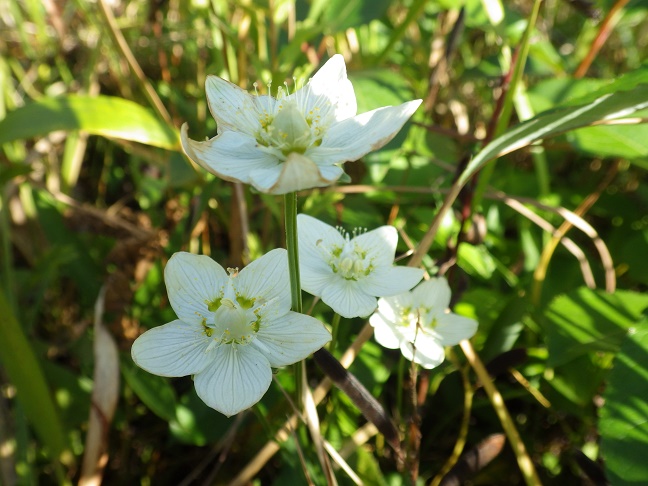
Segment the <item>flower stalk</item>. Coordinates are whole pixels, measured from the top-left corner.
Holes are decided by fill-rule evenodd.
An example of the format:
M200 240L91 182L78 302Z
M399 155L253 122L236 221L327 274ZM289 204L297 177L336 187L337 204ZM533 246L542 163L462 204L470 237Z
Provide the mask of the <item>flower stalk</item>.
M286 247L288 255L288 260L291 296L291 307L294 312L302 313L303 309L302 303L299 264L297 220L297 192L292 192L284 195L284 211L286 238ZM305 365L303 361L294 364L295 389L298 404L302 403L303 384L305 381Z

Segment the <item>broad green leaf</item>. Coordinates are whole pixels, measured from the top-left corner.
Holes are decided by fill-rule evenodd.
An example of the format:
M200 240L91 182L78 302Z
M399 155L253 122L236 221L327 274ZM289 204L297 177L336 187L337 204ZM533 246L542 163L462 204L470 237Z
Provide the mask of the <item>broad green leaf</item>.
M312 4L307 20L319 22L325 31L330 32L340 32L352 27L357 27L365 24L384 15L390 4L390 0L314 0Z
M130 361L131 360L126 358L121 360L121 372L125 380L144 404L154 413L159 417L169 422L175 419L176 413L177 398L173 389L167 379L151 374L139 368Z
M562 107L544 112L529 120L514 127L492 141L471 160L459 179L459 184L465 184L471 176L490 160L529 145L538 140L550 137L557 134L588 126L598 121L615 119L623 117L648 107L648 84L640 84L629 90L606 94L588 103Z
M614 362L614 367L610 374L604 396L604 405L601 409L599 427L601 438L601 450L608 478L614 486L645 485L648 478L648 406L646 399L648 392L648 318L644 318L636 327L634 331L628 333Z
M627 291L618 291L612 294L583 287L572 292L560 296L553 301L543 313L542 319L547 335L549 353L548 366L555 367L568 362L584 354L597 351L617 352L628 329L636 324L642 313L648 306L648 295Z
M40 365L27 337L23 331L3 293L0 291L0 321L2 338L0 340L0 361L11 383L16 387L18 399L24 411L27 418L41 441L48 449L52 459L68 461L69 451L67 441L58 411L55 405Z
M7 114L6 118L0 122L0 145L12 141L42 136L54 131L62 130L67 131L83 130L91 134L137 142L171 150L179 150L179 140L177 131L168 126L157 118L147 109L131 101L115 97L101 96L85 96L70 95L54 98L46 97L17 109Z

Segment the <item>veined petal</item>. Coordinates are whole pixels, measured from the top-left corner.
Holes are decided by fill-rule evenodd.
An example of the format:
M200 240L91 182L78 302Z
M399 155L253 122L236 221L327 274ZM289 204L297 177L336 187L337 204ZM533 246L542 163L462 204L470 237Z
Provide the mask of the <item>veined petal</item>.
M188 323L196 325L201 325L203 318L214 315L208 308L209 304L222 296L223 289L229 277L221 266L209 257L204 255L197 255L185 252L177 252L171 258L165 267L164 276L170 303L179 318Z
M443 276L437 278L433 278L427 281L423 282L414 289L412 293L414 302L417 306L432 309L437 314L444 313L449 307L451 296L451 291L447 281Z
M251 183L258 191L273 194L284 194L301 190L330 185L336 181L324 178L317 165L309 158L301 154L293 152L288 155L285 161L277 167L272 168L272 173L267 169L260 168L253 171L250 175Z
M263 353L273 367L285 366L301 360L319 349L331 340L331 335L322 323L313 317L291 311L286 314L271 321L267 325L263 324L257 334L255 340L251 345Z
M269 170L275 170L279 175L280 171L280 160L270 151L265 151L258 148L256 140L251 136L235 131L226 131L208 141L200 142L190 139L187 134L188 128L186 123L181 128L181 142L183 150L189 158L206 170L226 180L250 183L250 176L252 172L264 169Z
M384 107L346 119L331 126L322 140L322 144L308 155L317 163L322 165L334 164L357 160L369 152L379 149L388 143L398 132L420 105L421 100L414 100L395 107Z
M471 338L477 331L478 324L475 320L452 313L439 315L437 325L434 329L434 333L438 336L440 343L445 346L456 345L462 340Z
M367 253L367 257L375 265L392 265L394 260L395 253L398 240L398 234L396 228L392 226L382 226L357 236L353 240L361 249Z
M327 61L308 82L306 86L293 95L295 99L302 107L305 117L314 114L322 120L331 119L338 122L356 115L357 111L357 104L352 84L347 78L346 66L342 55L336 54Z
M324 288L321 297L322 301L343 317L348 318L368 316L377 308L377 298L365 293L362 289L361 282L345 279L341 277L332 281L331 284Z
M402 353L405 358L418 364L427 369L435 368L443 362L445 357L444 347L434 340L432 339L423 339L419 332L420 339L417 337L415 344L408 342L403 342L400 347Z
M258 105L251 94L236 85L217 76L208 75L205 84L205 89L211 114L216 120L218 124L217 128L219 134L227 130L232 130L244 133L254 138L261 127L261 115Z
M267 301L275 299L284 304L285 311L289 311L291 301L287 254L285 249L274 249L255 260L242 269L233 281L236 291L242 296L248 299L261 299Z
M337 279L329 264L332 250L337 247L342 248L345 243L345 239L337 230L315 218L300 213L297 217L298 227L298 241L300 264L300 272L302 288L313 295L320 296L324 288Z
M263 354L250 346L243 346L221 345L214 353L213 361L211 365L195 376L195 386L198 396L209 406L229 417L252 406L260 400L266 392L270 385L272 376L270 364Z
M160 376L177 377L199 373L207 367L214 356L206 349L212 340L205 335L203 326L189 324L180 320L176 320L166 324L150 329L136 339L131 348L131 356L136 365L149 372Z
M380 297L384 297L393 296L408 291L413 287L422 279L424 272L422 269L400 266L376 267L367 277L362 280L363 289L366 293Z
M371 316L369 321L372 327L374 327L374 337L377 342L384 347L390 349L398 349L404 337L397 331L395 323L384 316L378 311Z

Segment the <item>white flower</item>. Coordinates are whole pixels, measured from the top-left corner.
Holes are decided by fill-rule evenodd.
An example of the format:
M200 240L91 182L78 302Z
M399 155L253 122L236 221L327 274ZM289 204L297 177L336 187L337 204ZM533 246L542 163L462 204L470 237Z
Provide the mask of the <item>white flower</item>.
M376 342L387 348L400 349L405 358L419 364L424 368L431 369L442 363L445 357L444 346L454 345L473 336L477 329L478 324L475 320L452 313L448 310L451 294L446 278L435 278L420 284L414 290L397 296L379 299L378 310L370 317L370 323L374 328Z
M356 116L357 108L353 87L347 78L345 64L342 55L335 55L317 72L303 88L289 95L280 90L277 97L253 95L233 84L216 76L207 76L206 91L210 110L217 122L218 135L204 143L188 139L186 123L181 128L181 140L184 151L194 162L223 179L251 184L258 190L266 193L281 194L309 188L327 186L338 180L344 172L340 166L344 162L356 160L373 150L377 150L391 140L420 105L421 100L414 100L395 107L384 107Z
M298 362L330 341L330 334L320 322L311 317L290 311L291 302L287 255L284 249L275 249L250 264L239 272L230 268L228 275L222 267L208 257L182 252L174 254L165 268L165 279L169 300L179 319L147 331L134 342L131 352L134 362L143 369L157 375L172 377L193 375L197 394L207 405L228 416L238 413L259 401L270 385L273 367L279 367Z
M343 234L334 228L310 216L299 214L297 217L301 283L304 290L319 297L337 313L347 318L369 315L377 307L377 297L395 295L410 289L421 280L424 272L420 269L393 265L398 236L396 228L389 226L383 226L371 231L350 238L348 233Z

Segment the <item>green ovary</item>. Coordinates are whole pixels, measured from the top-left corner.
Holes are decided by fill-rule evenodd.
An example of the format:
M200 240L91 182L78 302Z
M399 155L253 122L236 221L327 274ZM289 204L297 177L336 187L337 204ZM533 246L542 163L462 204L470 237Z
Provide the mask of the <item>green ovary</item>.
M224 298L221 303L214 316L214 337L219 338L221 343L229 344L234 343L242 345L251 342L259 328L258 317L249 309L243 308L230 299Z
M311 127L297 106L294 102L288 102L278 113L259 135L258 141L264 145L277 148L285 155L295 152L302 154L314 143Z

